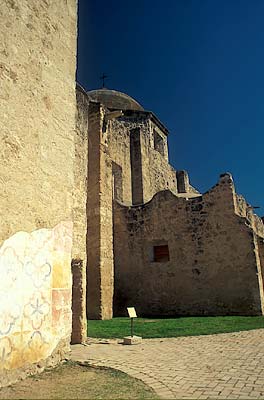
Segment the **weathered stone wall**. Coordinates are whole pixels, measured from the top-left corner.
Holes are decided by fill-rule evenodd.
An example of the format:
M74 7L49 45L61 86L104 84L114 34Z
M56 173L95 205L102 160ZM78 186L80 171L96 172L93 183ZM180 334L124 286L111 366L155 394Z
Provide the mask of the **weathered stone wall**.
M109 110L99 103L90 101L89 105L84 100L85 93L80 87L77 98L78 106L78 124L82 137L87 136L86 115L89 106L88 149L88 163L87 225L87 250L88 254L87 275L87 312L90 319L112 318L113 284L113 245L112 204L113 196L125 205L146 203L160 190L169 189L173 192L177 192L176 172L168 163L167 133L160 128L151 113L127 111L120 117L118 111ZM84 168L78 170L77 175L84 179L87 173ZM76 192L77 197L85 199L85 191L84 186L80 193ZM79 216L86 214L80 209ZM82 224L80 231L84 231L85 226ZM79 147L81 155L82 143ZM158 143L155 138L158 134Z
M259 286L259 290L261 302L261 308L263 316L264 314L264 264L264 240L255 233L254 234L254 240L255 252L257 267L257 274Z
M0 0L0 15L3 26L0 33L0 131L1 195L0 200L1 220L0 241L2 245L0 249L0 268L5 279L1 280L0 346L3 357L0 366L1 370L12 371L17 368L21 371L33 363L37 363L49 357L54 351L58 351L58 358L64 357L69 348L71 328L71 281L72 205L74 150L75 112L76 108L75 89L76 47L76 0L43 1L17 0ZM4 372L5 378L4 383L8 382L8 373Z
M160 192L147 204L136 207L126 207L116 203L114 219L115 286L114 309L115 315L124 315L126 306L136 306L139 315L216 315L239 314L254 315L262 313L261 297L259 288L258 269L256 257L255 234L244 218L235 214L235 193L232 179L228 174L222 176L218 184L203 196L188 200L177 197L169 191ZM169 262L152 262L153 246L168 244L169 252Z
M122 187L123 197L122 202L129 205L132 204L131 178L130 150L130 131L125 123L120 123L119 120L114 119L114 120L109 121L107 129L108 134L107 139L110 157L115 164L120 166L122 170Z
M150 147L156 149L156 151L160 152L167 163L169 162L168 151L167 135L168 133L166 129L166 133L159 127L157 125L154 121L150 120L149 123L149 129L150 143ZM156 139L157 135L158 137L159 135L162 140L162 145L161 147Z
M112 317L113 288L113 236L112 213L112 194L113 190L112 161L109 156L108 151L108 140L107 133L104 129L104 122L105 110L100 104L91 102L89 105L89 135L88 158L88 186L87 219L88 217L87 246L88 261L87 270L87 310L89 318L94 319L108 319Z
M0 60L1 86L0 90L1 106L0 130L1 190L1 225L0 242L21 230L31 231L38 228L53 227L61 221L72 220L72 201L74 146L75 114L76 22L76 0L66 0L33 2L29 0L0 0L0 15L4 25L0 33Z
M146 155L146 160L149 160L149 162L146 166L146 172L148 169L149 173L150 185L150 190L147 197L149 201L158 191L165 190L169 190L173 192L173 193L177 193L176 172L170 164L168 164L165 158L158 152L149 148L149 152Z
M109 133L109 153L112 160L122 168L123 198L123 203L128 205L132 204L131 147L131 135L138 128L140 145L137 158L141 160L141 180L137 178L134 187L136 186L138 192L142 191L142 203L149 201L158 191L168 189L175 193L177 192L176 173L174 169L168 164L168 158L167 137L153 121L148 113L140 112L135 113L131 112L129 116L126 111L125 116L117 119L110 122L108 129ZM164 146L164 153L163 155L158 151L154 149L154 130L162 137ZM136 178L139 175L139 171L137 171Z
M248 204L245 199L242 195L237 195L236 193L235 200L235 212L242 217L246 218L246 223L254 229L259 236L264 237L264 225L262 219L253 212L253 207Z
M73 320L72 327L72 343L79 343L85 340L87 333L86 308L86 277L87 255L86 251L87 241L87 201L88 179L88 114L89 100L84 90L78 84L76 88L77 105L75 143L74 176L74 205L73 209L74 221L74 229L72 259L73 290L72 297Z

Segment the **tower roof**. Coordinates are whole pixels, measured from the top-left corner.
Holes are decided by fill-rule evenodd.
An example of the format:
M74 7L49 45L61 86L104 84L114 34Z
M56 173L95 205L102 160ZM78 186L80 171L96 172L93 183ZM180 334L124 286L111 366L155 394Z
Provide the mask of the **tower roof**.
M88 96L93 100L101 103L108 108L124 110L144 111L144 108L135 100L131 97L124 93L117 91L104 88L100 89L94 90L87 92Z

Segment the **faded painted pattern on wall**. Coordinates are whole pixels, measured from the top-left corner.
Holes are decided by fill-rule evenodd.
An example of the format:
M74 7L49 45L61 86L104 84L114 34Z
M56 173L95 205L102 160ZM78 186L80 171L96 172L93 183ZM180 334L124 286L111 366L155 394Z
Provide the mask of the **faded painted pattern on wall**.
M42 229L31 232L33 233L18 232L4 242L0 249L0 369L12 369L21 367L28 362L32 363L37 362L48 357L62 339L69 338L71 333L71 259L72 237L72 222L62 222L53 229Z

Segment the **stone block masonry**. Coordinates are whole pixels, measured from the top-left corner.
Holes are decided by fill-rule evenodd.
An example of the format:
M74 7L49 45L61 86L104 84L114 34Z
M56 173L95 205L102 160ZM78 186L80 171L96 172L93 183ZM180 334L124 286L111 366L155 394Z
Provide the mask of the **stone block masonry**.
M130 112L126 111L122 117L112 121L109 125L109 154L112 160L122 168L122 182L124 195L122 202L127 205L136 204L143 204L150 200L157 191L168 189L175 193L177 192L176 172L168 162L167 133L165 133L165 127L163 131L152 121L150 113L140 111L134 112ZM159 148L155 148L155 134L158 135L162 144L162 153Z
M72 289L71 264L73 225L73 212L75 116L76 110L75 82L76 60L76 28L77 12L75 0L42 1L22 0L0 0L0 17L3 25L0 34L0 182L1 192L0 201L1 219L0 242L0 260L1 278L0 323L0 352L2 356L0 363L0 385L6 384L30 372L35 372L52 357L57 361L64 358L69 348L71 332L71 293Z
M236 197L232 177L228 174L224 174L217 185L202 196L192 199L178 198L169 191L158 192L149 203L136 207L127 207L115 204L114 230L115 282L114 315L125 315L126 307L132 304L136 307L139 315L168 315L261 315L263 308L263 286L262 277L263 267L262 246L263 238L256 231L253 225L248 225L246 219L236 213ZM153 259L153 249L157 246L167 247L166 259L157 260ZM257 246L256 237L259 242L260 250Z
M86 308L86 281L87 253L86 249L87 243L87 197L88 153L88 99L86 94L78 84L76 93L77 101L75 144L74 173L73 209L74 227L72 259L73 289L72 296L73 300L72 305L73 314L72 335L72 343L79 343L85 340L87 333Z
M41 228L52 228L61 221L72 220L72 193L74 182L73 166L74 160L74 139L76 106L75 87L76 53L76 0L44 0L46 1L16 0L0 0L0 16L4 26L0 33L0 70L1 88L0 92L1 108L0 128L1 196L0 202L1 216L1 224L0 241L5 240L20 230L29 232Z
M169 163L167 137L169 132L153 113L145 110L133 99L125 94L104 88L86 93L84 89L79 88L77 129L79 137L77 157L76 204L79 240L76 248L84 249L82 238L87 220L87 307L89 319L111 319L114 304L114 315L126 315L126 307L132 304L136 306L140 314L157 316L188 315L258 315L264 313L263 277L263 249L264 227L262 220L258 218L242 196L236 194L232 177L228 172L221 175L218 183L202 196L190 183L188 173L182 170L175 170ZM87 215L84 208L86 177L88 182L87 195ZM88 156L88 169L79 166L79 161L84 166L83 162Z
M108 319L112 317L113 288L113 255L112 214L112 193L113 187L112 162L109 156L108 149L107 133L103 131L103 127L105 111L103 107L98 103L90 103L89 108L89 134L88 179L89 184L88 197L87 217L88 221L87 238L87 253L88 257L87 280L87 309L88 317L92 319Z

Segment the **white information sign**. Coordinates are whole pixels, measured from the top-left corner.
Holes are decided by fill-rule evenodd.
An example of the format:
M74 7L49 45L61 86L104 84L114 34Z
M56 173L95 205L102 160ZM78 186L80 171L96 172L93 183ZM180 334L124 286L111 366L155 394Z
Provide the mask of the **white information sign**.
M130 318L136 318L137 316L136 311L134 307L128 307L127 310Z

